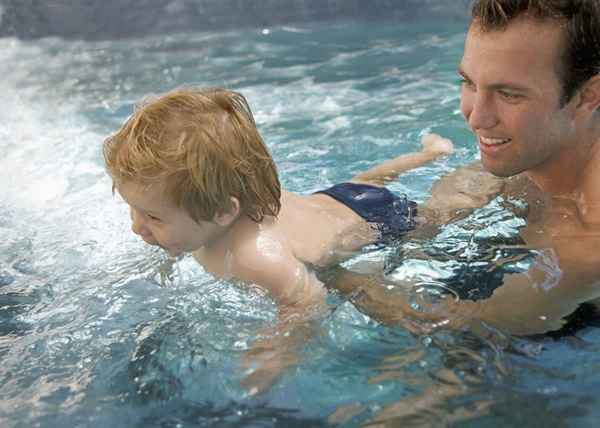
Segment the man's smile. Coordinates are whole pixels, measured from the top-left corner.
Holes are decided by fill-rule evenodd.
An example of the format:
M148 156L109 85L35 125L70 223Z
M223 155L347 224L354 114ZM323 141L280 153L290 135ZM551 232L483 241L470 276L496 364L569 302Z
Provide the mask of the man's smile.
M478 136L478 140L480 151L484 154L489 156L494 155L508 147L513 140L509 138L492 138L488 137Z
M493 146L504 144L509 142L512 140L509 138L491 138L487 137L479 136L481 142L486 145Z

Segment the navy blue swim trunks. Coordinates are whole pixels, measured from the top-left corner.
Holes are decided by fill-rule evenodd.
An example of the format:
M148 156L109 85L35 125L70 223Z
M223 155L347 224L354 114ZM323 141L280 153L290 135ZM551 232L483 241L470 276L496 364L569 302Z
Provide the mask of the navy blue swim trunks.
M381 234L380 243L390 243L398 239L405 233L414 229L416 225L417 203L409 200L404 196L399 196L392 193L387 188L364 184L345 182L315 193L326 194L351 209L366 221L374 226Z

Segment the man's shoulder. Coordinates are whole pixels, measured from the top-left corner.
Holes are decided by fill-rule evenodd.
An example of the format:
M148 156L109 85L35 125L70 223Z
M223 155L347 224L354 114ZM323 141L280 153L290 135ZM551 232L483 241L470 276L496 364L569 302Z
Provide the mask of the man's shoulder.
M577 202L581 217L583 222L588 225L600 228L600 164L593 171L584 184L581 192L581 196Z
M543 194L535 184L524 172L510 177L502 178L503 184L504 184L503 191L504 195L512 197L527 199L527 196L541 197Z

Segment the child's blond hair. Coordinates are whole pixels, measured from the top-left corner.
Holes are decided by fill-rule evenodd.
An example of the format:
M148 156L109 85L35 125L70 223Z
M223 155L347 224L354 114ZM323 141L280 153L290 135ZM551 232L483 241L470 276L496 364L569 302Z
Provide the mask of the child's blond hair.
M232 207L231 196L238 199L242 213L259 223L266 215L275 216L279 213L281 191L276 167L257 129L248 103L241 94L221 89L180 88L156 98L145 100L135 111L119 131L104 141L104 156L108 172L117 188L122 182L134 182L140 184L164 183L167 196L179 207L185 209L194 220L212 221L216 215L230 211Z

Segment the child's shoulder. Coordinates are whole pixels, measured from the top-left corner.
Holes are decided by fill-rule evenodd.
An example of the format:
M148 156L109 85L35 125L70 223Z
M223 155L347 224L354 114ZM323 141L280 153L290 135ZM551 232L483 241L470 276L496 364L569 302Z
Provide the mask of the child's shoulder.
M294 289L299 281L306 276L307 268L303 262L297 258L286 237L277 226L275 219L266 218L263 223L235 231L228 250L223 257L224 263L228 277L249 284L253 284L263 287L279 302L285 303L289 298L288 294Z
M226 278L236 278L245 281L252 271L271 271L273 266L283 261L294 258L292 250L276 224L276 219L267 216L261 223L257 223L248 218L242 219L233 227L226 239L216 245L203 248L194 252L194 256L198 262L204 266L206 270L217 277Z
M233 231L229 248L231 254L234 261L242 267L249 264L253 266L260 266L269 265L278 261L284 258L293 257L293 251L290 247L286 237L278 226L278 219L271 217L265 217L261 223L257 223L249 219L247 219Z

